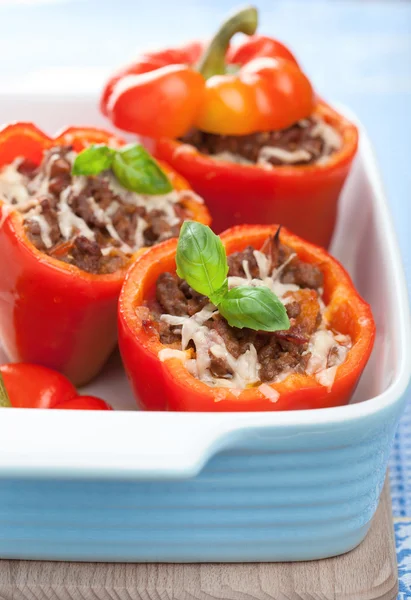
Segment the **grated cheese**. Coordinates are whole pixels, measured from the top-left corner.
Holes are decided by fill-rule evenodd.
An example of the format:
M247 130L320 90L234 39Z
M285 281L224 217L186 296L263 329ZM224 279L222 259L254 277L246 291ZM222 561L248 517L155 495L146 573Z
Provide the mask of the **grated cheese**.
M37 222L40 228L40 236L46 248L51 248L53 245L50 235L51 231L50 225L45 218L41 213L41 208L38 204L37 206L27 213L31 221Z
M229 352L222 337L216 331L207 327L204 323L219 311L211 303L192 316L161 315L161 320L172 326L181 327L181 345L182 351L186 350L190 342L194 344L196 352L195 359L173 354L183 360L188 372L195 377L213 387L228 388L235 395L239 395L243 389L259 383L260 364L255 346L250 343L246 351L237 358ZM318 299L323 319L319 329L311 336L305 354L311 354L306 368L306 373L315 377L318 382L329 390L332 388L338 365L344 361L351 344L351 337L327 329L324 314L326 308L320 296ZM261 278L251 278L248 261L244 260L242 264L246 277L232 276L228 277L229 288L247 285L269 287L280 299L285 304L293 300L292 293L301 289L295 284L284 284L279 279L282 269L297 255L291 254L285 262L269 276L272 261L260 251L254 251ZM223 360L233 373L230 377L224 378L214 377L210 370L212 357ZM258 387L262 394L272 402L278 401L279 393L266 383L261 383ZM294 371L288 368L276 377L274 382L280 382Z
M260 251L254 250L253 253L259 269L260 278L263 280L269 276L271 268L271 259L267 255Z
M46 248L52 247L49 224L42 214L38 202L38 198L43 195L47 196L50 179L50 173L53 162L59 159L58 155L52 155L45 170L40 170L38 174L31 180L25 175L19 172L18 168L23 159L18 158L12 163L4 167L0 172L0 196L10 208L3 208L3 214L0 227L13 207L25 214L25 218L38 222L40 229L40 236ZM203 202L199 196L189 190L174 190L167 194L155 196L145 195L129 191L122 187L111 172L107 172L102 176L103 180L107 181L110 189L126 203L143 207L148 213L155 210L161 211L167 223L172 227L181 221L176 211L175 204L180 202L185 198L189 197L199 202ZM66 241L77 235L83 236L92 241L96 241L95 233L87 224L84 219L74 214L69 204L71 196L77 196L86 188L89 178L85 176L73 176L70 185L64 189L60 195L57 208L58 225L62 236ZM144 246L144 232L149 225L143 217L138 217L133 246L123 242L113 223L113 219L121 204L114 199L104 211L92 197L88 197L87 201L98 221L104 225L116 245L102 248L102 254L107 255L114 250L120 250L127 254L131 254L140 248ZM77 155L76 151L72 151L64 156L72 165Z
M291 151L281 148L273 146L263 146L258 153L257 164L264 168L270 169L277 165L273 165L269 160L273 158L282 161L282 163L292 165L301 162L309 161L313 156L309 151L302 148ZM330 125L321 119L317 118L314 126L309 133L310 137L314 138L319 137L323 140L325 155L318 158L315 162L319 164L325 164L329 159L329 153L341 149L342 141L340 134ZM238 154L227 151L222 151L211 156L218 161L225 161L238 164L249 165L253 165L253 162ZM297 124L302 128L306 128L310 126L310 121L306 119L302 119Z
M242 266L248 280L251 280L252 278L249 268L249 261L245 260L242 261Z
M318 372L315 377L318 382L321 385L327 388L328 392L332 389L332 385L333 385L337 370L337 365L327 368L323 370Z
M187 358L187 353L183 351L175 349L167 348L163 348L159 353L159 357L161 362L165 362L163 361L173 358L177 358L182 361L185 362Z
M225 151L212 155L212 158L218 161L223 161L246 165L253 165L253 162L240 155L228 151Z
M271 402L276 403L280 397L280 395L277 391L267 384L263 383L264 384L260 384L258 388L263 395L271 401Z
M327 154L333 151L340 149L342 142L340 134L331 126L322 120L318 119L315 126L313 128L310 133L311 137L320 137L324 141L325 147L325 153Z
M300 162L309 161L311 158L311 154L307 151L303 149L299 149L292 151L288 151L284 149L276 147L268 146L263 146L259 152L257 164L262 164L269 163L272 158L280 160L284 163L290 164L294 164Z
M0 182L0 197L10 204L14 201L15 206L21 206L27 203L30 197L27 188L27 178L17 170L21 162L21 159L17 159L12 163L4 167L1 171Z
M78 232L89 240L95 240L95 233L88 227L84 220L73 213L68 203L68 199L71 193L70 185L61 193L59 202L57 206L58 218L58 222L61 234L64 238L66 240L70 239L74 232Z

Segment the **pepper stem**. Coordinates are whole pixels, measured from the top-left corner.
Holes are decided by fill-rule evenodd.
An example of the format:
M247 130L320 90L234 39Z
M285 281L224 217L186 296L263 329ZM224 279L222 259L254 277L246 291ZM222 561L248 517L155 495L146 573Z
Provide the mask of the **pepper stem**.
M12 406L7 391L2 374L0 372L0 407L10 407Z
M214 75L225 74L226 72L225 56L231 39L235 34L240 32L249 35L253 35L257 29L258 21L258 12L255 6L248 6L239 10L228 18L221 26L212 39L199 61L197 70L207 79Z

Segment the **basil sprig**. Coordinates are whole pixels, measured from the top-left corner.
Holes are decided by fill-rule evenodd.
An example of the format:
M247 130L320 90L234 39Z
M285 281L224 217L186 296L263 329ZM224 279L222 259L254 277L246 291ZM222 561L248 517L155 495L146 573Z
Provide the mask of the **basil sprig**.
M228 267L225 250L220 238L213 233L210 228L193 221L185 221L181 227L176 257L177 271L178 276L186 280L195 291L208 297L217 306L228 291L227 275Z
M72 175L97 175L103 171L111 168L113 160L116 150L102 144L93 144L86 148L77 155L72 167Z
M176 255L177 275L188 283L195 291L208 297L231 326L239 328L248 328L260 331L271 331L286 330L290 328L290 322L285 308L277 296L267 286L241 286L228 290L228 264L225 249L219 237L213 233L209 227L193 221L186 221L181 228Z
M72 175L79 175L94 176L105 170L111 169L119 182L124 188L134 192L152 195L159 195L169 193L173 188L167 176L154 159L141 144L130 144L119 149L114 149L102 144L92 144L77 155L72 167Z

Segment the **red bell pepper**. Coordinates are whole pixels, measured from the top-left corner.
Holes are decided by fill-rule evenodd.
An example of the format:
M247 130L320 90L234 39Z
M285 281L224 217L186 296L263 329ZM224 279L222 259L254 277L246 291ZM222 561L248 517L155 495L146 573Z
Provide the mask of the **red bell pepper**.
M249 7L236 13L223 24L208 46L203 48L198 42L179 49L172 49L143 55L134 63L116 73L108 82L103 91L100 104L101 110L118 128L152 137L179 137L194 126L206 132L230 135L243 135L257 131L265 131L284 128L311 114L315 104L315 97L310 83L299 67L292 53L281 43L264 36L253 36L257 26L257 12L255 8ZM238 31L252 36L235 49L229 49L230 39ZM226 66L237 72L226 73Z
M99 372L116 344L117 339L116 316L118 298L125 274L124 269L109 275L96 275L85 272L72 265L64 263L39 251L27 238L21 215L0 200L0 338L10 360L41 364L63 373L76 385L84 384ZM103 130L69 128L52 139L31 124L20 123L7 126L0 130L0 166L11 163L17 156L22 156L36 163L40 163L45 150L55 145L72 145L77 152L92 143L123 144L122 140ZM207 209L199 203L188 198L185 206L195 219L208 224L210 219ZM170 169L166 170L175 188L184 189L189 187L187 183Z
M69 380L59 373L42 366L24 363L0 365L0 406L18 408L72 409L95 410L112 410L111 406L101 399L89 396L78 396L77 390Z
M268 169L255 165L243 165L215 159L202 154L192 146L167 138L144 140L145 145L156 157L167 162L187 179L191 185L205 200L213 218L213 229L218 233L230 226L245 223L267 223L280 222L304 238L325 248L329 246L336 223L339 195L350 170L358 145L358 132L356 126L325 103L320 102L313 115L321 117L339 133L342 139L342 148L329 156L324 164L315 164L304 166L273 166Z
M294 250L303 261L319 265L324 275L324 295L330 327L341 333L351 335L352 345L345 361L338 367L335 379L330 391L318 383L312 375L293 373L281 381L270 386L279 393L278 401L274 403L265 397L258 388L244 389L238 397L226 388L211 387L191 375L179 359L171 358L161 363L157 353L164 347L159 340L158 334L150 319L150 313L145 303L153 293L157 277L164 272L175 272L175 259L177 240L170 240L152 249L138 259L127 275L120 299L119 310L119 343L124 364L135 393L144 408L155 410L198 411L261 411L305 409L329 407L345 404L349 401L372 350L375 335L375 327L370 307L360 297L343 267L325 251L282 229L281 241ZM228 254L244 250L249 244L259 250L268 236L276 234L278 225L265 226L239 226L228 230L220 236Z
M283 44L267 36L253 35L257 25L255 8L249 7L232 16L220 29L206 49L196 42L184 48L143 55L132 65L120 71L107 83L101 99L101 109L118 128L144 135L144 144L160 159L166 160L189 181L195 191L204 197L213 217L213 228L217 233L235 224L280 222L311 242L328 248L335 227L339 196L357 150L358 132L355 126L324 103L317 101L310 83L300 69L294 56ZM257 165L234 164L203 155L194 148L172 139L182 136L190 126L204 131L222 135L242 135L285 128L308 116L319 116L335 128L342 138L342 148L330 156L325 163L302 166L274 166L267 168ZM238 30L248 34L240 45L230 47L230 39Z

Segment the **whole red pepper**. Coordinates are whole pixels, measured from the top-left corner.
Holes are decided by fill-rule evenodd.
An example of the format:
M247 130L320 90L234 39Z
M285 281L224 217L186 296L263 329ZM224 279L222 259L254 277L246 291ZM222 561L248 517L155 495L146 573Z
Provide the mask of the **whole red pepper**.
M0 200L0 338L10 360L41 364L61 372L77 385L82 385L95 376L101 369L117 342L116 314L118 298L125 274L124 269L112 274L97 275L88 273L72 265L64 263L39 251L26 236L22 215ZM20 123L7 126L0 130L0 167L21 156L39 164L46 149L56 145L71 145L76 152L93 143L122 144L122 140L103 130L71 128L67 129L54 138L49 137L31 124ZM188 198L185 206L195 219L209 224L209 216L206 207ZM166 169L175 189L189 188L188 184L170 169Z
M24 363L0 365L0 406L10 406L14 408L72 409L93 410L112 410L111 406L101 399L89 396L79 396L76 389L70 381L61 374L42 366Z
M119 312L119 343L124 364L135 393L144 408L155 410L198 411L262 411L308 409L343 405L349 401L372 350L375 334L375 326L369 305L362 300L342 266L324 250L282 229L281 241L294 250L303 261L319 265L324 275L324 298L327 305L327 314L332 328L351 337L352 345L345 360L338 368L331 390L319 384L313 376L295 373L287 376L282 382L270 384L279 395L278 400L274 403L264 396L258 388L245 389L237 397L227 388L211 387L191 375L179 359L173 357L161 363L157 353L163 348L145 303L152 296L157 278L162 272L175 272L175 260L177 240L171 240L153 248L139 258L128 274L120 297ZM228 230L220 236L228 254L243 250L250 245L259 250L267 238L276 233L278 225L265 226L239 226Z

